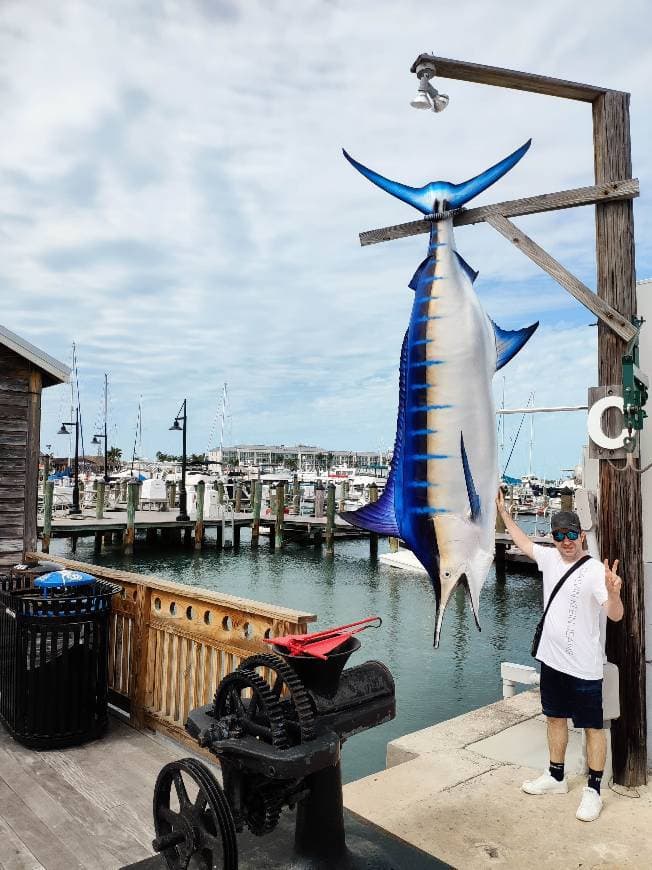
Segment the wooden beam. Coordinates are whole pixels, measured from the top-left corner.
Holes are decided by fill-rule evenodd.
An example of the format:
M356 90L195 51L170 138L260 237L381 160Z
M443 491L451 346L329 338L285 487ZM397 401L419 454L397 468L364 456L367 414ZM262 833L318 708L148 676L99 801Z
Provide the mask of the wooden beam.
M609 623L607 633L607 657L620 667L620 718L612 723L612 753L614 782L631 787L646 783L647 751L644 581L642 555L642 534L641 478L637 468L617 468L603 459L600 463L600 492L599 537L602 558L620 559L619 573L623 579L624 618L619 624ZM597 284L601 298L627 318L637 314L633 209L631 201L598 205L596 209L596 238ZM595 101L593 108L593 128L596 184L631 175L631 151L628 95L608 92ZM598 333L599 385L607 385L622 382L622 356L625 350L623 342L611 331L599 325Z
M624 341L628 342L637 335L637 330L629 321L603 299L594 293L510 221L501 215L488 216L486 221L552 277L572 295L594 314Z
M435 78L446 78L503 87L581 101L592 102L610 89L603 87L583 84L555 78L496 67L443 58L427 54L421 54L414 62L410 71L415 73L418 64L426 62L435 65Z
M454 226L461 226L479 223L487 220L488 216L498 214L508 217L519 216L594 204L606 201L628 200L639 195L640 191L638 179L628 179L522 198L479 207L463 211L453 218ZM417 220L397 225L362 232L358 235L362 246L430 232L431 221Z

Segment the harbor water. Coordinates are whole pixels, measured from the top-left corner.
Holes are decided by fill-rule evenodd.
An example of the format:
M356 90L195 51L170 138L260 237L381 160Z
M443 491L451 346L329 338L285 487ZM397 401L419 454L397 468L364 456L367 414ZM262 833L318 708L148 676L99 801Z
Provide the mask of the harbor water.
M351 665L370 659L382 660L390 669L396 681L397 713L395 720L352 738L344 747L343 774L347 782L375 772L385 767L386 743L399 736L451 718L502 698L500 667L502 661L533 664L529 650L534 629L541 612L541 587L538 575L507 566L505 582L496 579L493 567L482 590L480 612L482 632L478 632L465 591L460 588L447 606L440 648L433 649L435 601L431 581L425 576L370 562L368 540L337 541L335 557L329 558L317 549L287 544L281 553L271 551L263 538L259 549L249 547L248 530L244 530L239 551L216 551L209 538L203 551L155 548L137 544L134 556L126 557L116 550L94 555L92 538L80 539L73 556L68 539L53 540L51 552L77 559L157 576L182 583L315 613L318 617L316 629L347 623L376 614L383 618L382 628L361 633L362 649L349 660ZM380 540L380 552L388 546Z

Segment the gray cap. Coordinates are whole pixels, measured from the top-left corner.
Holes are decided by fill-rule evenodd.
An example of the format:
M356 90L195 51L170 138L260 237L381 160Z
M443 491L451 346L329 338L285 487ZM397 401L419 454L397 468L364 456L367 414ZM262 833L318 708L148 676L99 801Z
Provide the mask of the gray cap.
M567 530L573 530L578 532L582 532L580 521L578 516L576 513L569 511L559 511L552 515L551 522L551 531L562 529Z

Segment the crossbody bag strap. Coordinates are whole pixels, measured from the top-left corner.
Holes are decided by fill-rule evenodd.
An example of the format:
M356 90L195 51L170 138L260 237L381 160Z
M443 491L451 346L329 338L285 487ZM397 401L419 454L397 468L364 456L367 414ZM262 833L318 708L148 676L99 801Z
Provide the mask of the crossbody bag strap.
M590 560L591 556L590 555L586 555L572 565L570 569L563 575L556 585L551 594L545 609L541 622L542 626L549 609L558 591L571 574L585 563Z

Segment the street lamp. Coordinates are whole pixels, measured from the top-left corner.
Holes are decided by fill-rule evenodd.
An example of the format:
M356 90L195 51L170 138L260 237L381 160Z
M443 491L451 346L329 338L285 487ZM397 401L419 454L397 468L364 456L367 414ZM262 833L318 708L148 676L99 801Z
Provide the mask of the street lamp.
M179 514L176 519L179 521L188 521L189 517L187 513L187 498L185 482L186 476L186 467L187 455L186 450L187 428L187 399L184 399L181 407L178 412L169 431L182 431L182 470L179 497Z
M74 481L72 497L72 505L69 512L69 516L81 516L81 512L79 504L79 431L80 427L79 416L79 407L76 408L76 421L63 423L57 434L62 435L68 435L70 434L66 426L75 426L75 446L74 469Z

